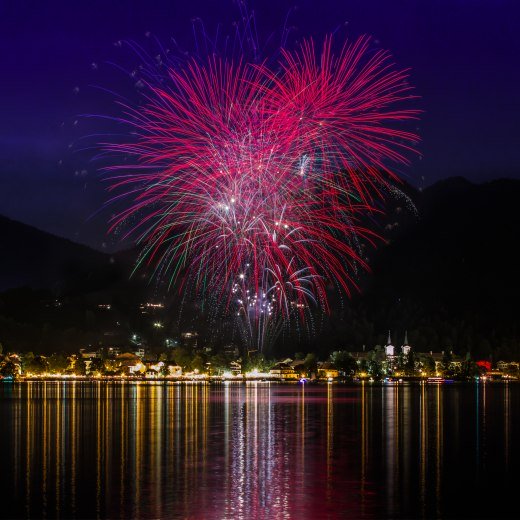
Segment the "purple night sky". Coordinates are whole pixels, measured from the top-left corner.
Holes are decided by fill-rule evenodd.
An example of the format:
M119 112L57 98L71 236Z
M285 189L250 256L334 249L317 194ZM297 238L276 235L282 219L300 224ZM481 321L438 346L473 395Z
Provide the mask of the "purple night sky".
M107 212L91 217L101 206L106 195L90 151L81 151L88 135L105 130L102 121L82 118L83 113L109 113L112 98L95 86L101 86L122 92L129 82L111 63L128 64L129 54L115 42L130 39L144 44L154 35L167 46L173 36L183 49L194 49L192 21L199 16L211 34L220 22L227 29L240 14L233 0L156 1L107 0L34 2L21 0L1 2L0 9L1 102L0 135L0 214L98 248L114 248L114 240L105 236ZM520 82L518 25L520 6L517 0L302 0L297 3L284 0L267 0L248 3L255 13L261 42L280 30L290 10L289 26L293 27L289 43L305 35L320 38L347 23L342 33L354 37L364 34L372 35L376 44L391 51L399 67L410 67L412 81L421 100L416 104L424 111L418 128L423 140L419 148L424 156L404 172L417 186L427 186L444 177L462 176L477 182L503 177L520 177L520 151L517 128L520 117L518 86Z

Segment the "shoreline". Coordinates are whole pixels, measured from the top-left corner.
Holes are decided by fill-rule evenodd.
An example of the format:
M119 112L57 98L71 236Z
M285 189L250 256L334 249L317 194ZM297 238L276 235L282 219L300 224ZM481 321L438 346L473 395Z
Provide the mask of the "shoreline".
M357 386L365 384L379 386L404 386L411 385L444 386L464 384L501 384L520 383L519 379L508 379L496 380L492 379L482 380L461 380L429 381L425 379L413 379L397 381L371 381L367 379L346 381L342 380L329 381L325 380L287 380L275 378L222 378L221 376L193 378L136 378L104 377L94 378L77 376L73 377L57 377L50 376L44 377L15 378L15 379L0 378L0 383L9 384L39 382L66 383L96 383L163 384L187 384L191 385L198 384L216 385L221 384L247 384L252 383L309 386L324 386L328 385Z

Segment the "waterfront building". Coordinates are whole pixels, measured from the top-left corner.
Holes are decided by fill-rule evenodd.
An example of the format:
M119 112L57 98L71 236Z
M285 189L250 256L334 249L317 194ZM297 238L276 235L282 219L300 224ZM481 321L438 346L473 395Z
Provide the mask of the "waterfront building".
M152 368L148 368L145 372L145 378L148 379L155 379L158 377L159 373L155 370Z
M457 355L453 355L453 352L451 352L452 356L452 358L449 364L449 368L453 370L457 371L461 370L465 361L465 358Z
M183 372L182 367L178 365L168 365L168 370L170 378L171 377L178 377L182 376Z
M435 369L437 373L441 373L444 369L445 355L445 351L437 352L430 351L430 355L435 363ZM450 351L450 358L448 369L455 371L460 371L463 367L464 361L465 363L465 358L460 356L454 355L452 351Z
M318 363L317 374L319 379L326 379L324 380L337 379L339 376L339 371L334 366L331 362L327 361Z
M162 369L164 368L165 364L163 361L151 360L149 358L145 360L143 360L143 362L147 368L148 369L152 369L159 373L161 373Z
M230 364L231 374L234 376L240 376L242 372L242 368L241 363L240 363L236 361L232 361Z
M270 369L269 373L271 376L279 378L283 380L296 380L300 377L292 367L288 363L284 362L278 362Z
M144 372L146 369L145 365L142 363L140 357L132 353L124 353L117 356L116 360L118 368L120 368L122 372L132 375Z
M496 365L497 369L501 372L507 373L518 372L520 371L520 363L515 361L498 361Z

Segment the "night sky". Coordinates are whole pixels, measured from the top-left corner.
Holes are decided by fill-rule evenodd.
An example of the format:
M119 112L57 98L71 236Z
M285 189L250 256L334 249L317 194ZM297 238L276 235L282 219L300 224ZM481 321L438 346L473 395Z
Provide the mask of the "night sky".
M232 0L154 1L106 0L33 2L6 0L0 4L0 48L1 66L0 95L0 213L97 248L114 249L114 239L105 237L107 211L95 215L105 197L93 151L83 150L92 133L106 130L100 120L85 119L82 114L109 113L113 98L97 87L106 87L118 92L128 88L128 79L112 64L128 64L128 52L117 43L123 39L146 43L155 36L167 46L172 36L186 50L194 49L192 21L199 16L211 33L220 21L227 28L240 14ZM459 175L478 182L501 177L520 177L519 123L520 43L519 35L520 1L508 0L304 0L297 3L284 0L263 0L249 3L256 16L261 41L279 32L289 11L290 42L305 36L320 38L341 26L348 36L372 35L376 44L391 51L399 67L411 69L411 80L421 98L416 105L424 111L418 128L423 140L419 148L422 154L404 174L416 186L427 186L440 179Z

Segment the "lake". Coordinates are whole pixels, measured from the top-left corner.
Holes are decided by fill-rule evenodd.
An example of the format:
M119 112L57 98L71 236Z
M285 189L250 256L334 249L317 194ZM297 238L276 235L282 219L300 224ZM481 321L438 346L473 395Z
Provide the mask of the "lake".
M188 518L192 519L287 518L494 518L515 516L520 507L516 478L519 468L520 388L519 384L385 385L367 383L359 386L323 385L285 385L262 383L189 384L80 382L0 383L1 518Z

